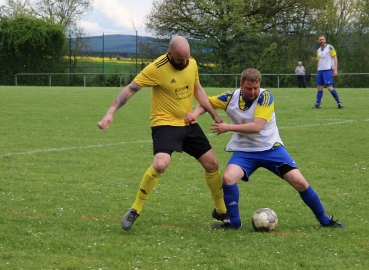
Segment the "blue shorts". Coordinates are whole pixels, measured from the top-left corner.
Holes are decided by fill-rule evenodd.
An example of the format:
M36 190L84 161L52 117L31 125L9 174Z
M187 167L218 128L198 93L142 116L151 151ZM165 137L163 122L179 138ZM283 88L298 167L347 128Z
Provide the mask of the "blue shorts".
M245 173L241 179L244 181L248 181L252 173L257 169L261 167L265 168L281 178L283 178L283 175L289 171L298 168L297 164L295 162L287 151L284 146L274 146L272 149L264 151L256 152L234 152L229 161L228 160L228 165L233 164L237 165L241 167Z
M316 81L317 86L324 86L328 87L333 85L333 70L331 69L329 70L322 70L318 71Z

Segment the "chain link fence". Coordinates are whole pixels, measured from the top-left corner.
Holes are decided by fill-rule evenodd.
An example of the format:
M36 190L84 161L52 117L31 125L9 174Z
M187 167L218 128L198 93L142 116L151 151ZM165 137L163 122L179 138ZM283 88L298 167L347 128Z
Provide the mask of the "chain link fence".
M136 74L134 73L19 73L15 75L14 82L14 86L65 86L88 87L101 86L102 82L106 82L109 81L109 84L118 87L123 87L131 82L134 78ZM228 87L234 89L239 88L240 78L240 74L199 74L201 84L205 87ZM261 85L265 88L297 88L297 75L293 74L262 74L263 79ZM355 88L355 82L366 83L364 84L369 85L369 73L342 73L337 77L335 77L334 86L338 88ZM315 80L317 74L309 74L310 79L306 83L306 87L316 87ZM35 82L38 84L31 84Z
M155 39L150 37L140 36L136 32L131 34L106 35L87 37L67 37L67 47L61 64L66 73L49 70L40 73L21 63L19 65L19 72L14 75L14 85L55 86L102 86L121 87L127 84L150 62L167 51L169 38ZM235 41L235 48L229 48L229 52L239 48L235 55L236 59L226 73L219 72L219 57L206 36L203 40L189 40L191 47L191 54L198 62L201 84L206 87L238 87L239 74L246 68L250 67L257 68L263 75L262 85L266 87L283 88L297 87L297 79L294 73L298 61L302 61L307 74L311 74L311 79L307 83L307 87L315 87L317 37L313 35L301 37L297 35L290 35L283 33L281 37L277 34L271 34L264 40L251 35L245 35L245 40ZM339 62L339 76L335 78L334 87L361 88L366 88L369 84L369 53L357 44L366 40L366 35L359 40L337 39L329 37L328 42L332 41L337 51ZM12 84L10 79L4 84Z

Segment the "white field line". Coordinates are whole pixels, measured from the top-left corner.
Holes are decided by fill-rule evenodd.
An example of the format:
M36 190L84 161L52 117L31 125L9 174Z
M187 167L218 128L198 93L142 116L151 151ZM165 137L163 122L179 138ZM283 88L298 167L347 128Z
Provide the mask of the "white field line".
M153 141L151 140L139 140L141 141L126 142L122 142L107 144L99 144L95 145L79 146L72 147L58 148L52 148L40 150L33 150L22 152L0 154L0 157L10 156L17 155L25 155L37 153L43 153L61 151L68 151L78 149L87 149L92 148L105 147L121 145L127 144L146 143L150 143Z
M305 125L289 126L283 127L279 127L279 129L299 128L313 127L318 126L336 125L348 123L358 122L358 120L340 120L342 121L334 122L325 123L323 124L317 123Z
M152 140L140 140L138 141L126 142L122 142L107 144L100 144L94 145L80 146L60 148L54 148L34 150L26 151L22 152L8 153L0 154L0 157L5 157L17 155L26 155L38 153L42 153L62 151L69 151L79 149L85 149L103 147L115 146L120 145L129 144L148 143L152 143ZM294 126L285 126L279 127L279 129L302 128L312 127L319 126L336 125L357 122L359 122L359 120L355 120L333 119L327 119L330 120L338 120L340 121L325 123L316 123L308 125ZM213 136L216 134L211 133L206 135L208 136ZM324 119L311 119L316 121L323 120ZM369 119L365 119L362 121L366 122L369 122Z
M277 127L280 129L287 129L300 128L304 128L320 126L337 125L349 123L359 122L360 121L358 120L354 120L338 119L311 119L315 121L326 120L336 120L336 122L320 123L317 122L313 124L305 125L287 126ZM212 133L210 134L207 134L207 136L213 136L217 134ZM365 120L360 120L361 121L368 122L369 122L369 119L363 119ZM221 116L223 115L218 114ZM223 135L225 134L220 134Z

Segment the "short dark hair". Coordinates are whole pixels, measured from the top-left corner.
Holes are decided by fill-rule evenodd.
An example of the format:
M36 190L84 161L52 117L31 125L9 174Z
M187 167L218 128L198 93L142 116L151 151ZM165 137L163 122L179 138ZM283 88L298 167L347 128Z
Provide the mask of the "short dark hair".
M262 76L261 78L261 74L257 69L249 68L245 70L244 70L241 75L241 83L246 82L244 81L261 82Z

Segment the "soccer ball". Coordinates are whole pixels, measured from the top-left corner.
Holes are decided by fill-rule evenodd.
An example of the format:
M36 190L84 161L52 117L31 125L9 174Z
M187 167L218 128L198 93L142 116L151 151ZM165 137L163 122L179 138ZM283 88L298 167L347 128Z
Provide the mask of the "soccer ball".
M272 210L268 208L261 208L254 212L253 216L252 217L252 225L255 231L258 232L267 232L275 230L278 225L278 218L275 212Z

